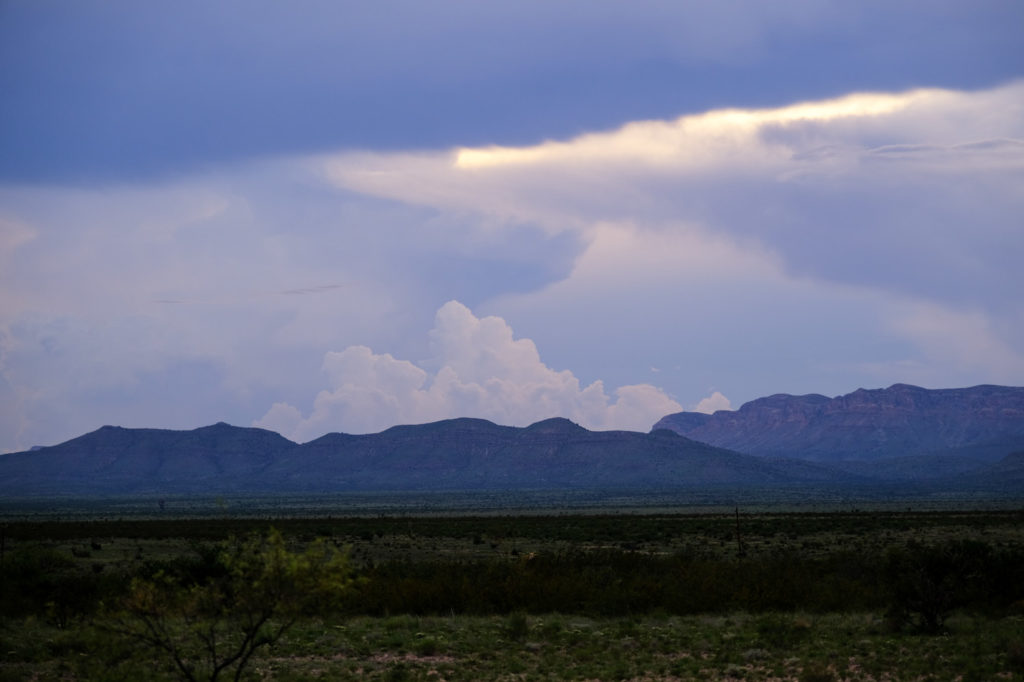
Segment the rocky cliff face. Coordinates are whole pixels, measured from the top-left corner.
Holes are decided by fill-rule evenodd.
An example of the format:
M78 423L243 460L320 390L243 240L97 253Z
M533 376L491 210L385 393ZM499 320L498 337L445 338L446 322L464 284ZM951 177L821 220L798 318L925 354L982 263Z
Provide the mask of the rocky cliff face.
M691 439L750 454L774 457L790 457L820 461L868 460L949 453L991 462L1024 446L1024 388L985 385L971 388L930 390L898 383L886 389L860 390L831 399L821 395L775 395L751 401L735 411L721 411L695 419L694 414L685 412L667 416L654 425L654 429L671 429Z

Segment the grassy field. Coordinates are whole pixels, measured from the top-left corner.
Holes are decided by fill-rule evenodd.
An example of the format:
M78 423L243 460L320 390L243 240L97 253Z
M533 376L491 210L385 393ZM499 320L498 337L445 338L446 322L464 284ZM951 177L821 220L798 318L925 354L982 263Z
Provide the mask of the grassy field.
M258 518L254 517L9 520L4 523L0 619L0 679L179 679L171 659L125 636L126 601L133 581L166 580L176 594L225 574L218 563L231 540L278 528L290 557L317 545L346 551L354 579L338 602L271 614L269 625L294 617L294 625L272 646L258 648L244 667L242 679L486 679L975 680L1024 679L1024 510L781 512L714 513L459 515ZM185 611L168 610L165 623L187 633ZM938 612L937 624L924 617L929 608Z
M408 615L305 620L296 625L281 643L256 655L247 672L250 679L281 680L492 680L572 679L577 680L868 680L1014 680L1024 675L1024 623L1020 617L996 619L958 616L949 622L949 634L934 636L890 632L878 614L734 613L693 616L651 615L600 619L568 614L413 617ZM59 630L35 621L3 627L4 662L0 666L0 679L95 679L104 680L177 679L172 666L146 652L134 651L91 625Z

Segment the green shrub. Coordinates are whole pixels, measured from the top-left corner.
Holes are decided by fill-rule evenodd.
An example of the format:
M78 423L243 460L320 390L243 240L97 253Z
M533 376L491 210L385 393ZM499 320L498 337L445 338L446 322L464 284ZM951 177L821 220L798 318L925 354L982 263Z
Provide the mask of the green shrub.
M956 541L932 546L914 542L901 549L891 551L887 557L886 574L891 599L887 618L895 625L908 624L925 633L933 634L942 631L946 619L955 608L984 601L987 594L984 578L992 561L992 550L988 545L974 541Z
M124 581L121 576L94 570L93 565L78 566L71 557L54 549L30 545L12 553L0 569L0 615L5 617L33 615L44 617L59 628L66 628L74 620L93 614L102 600L118 594L123 590Z
M168 656L181 678L189 680L215 680L223 673L233 672L237 681L256 649L275 643L301 614L333 605L352 583L347 557L321 538L301 554L289 552L279 531L272 530L267 536L252 535L245 540L226 543L216 557L221 567L198 581L189 573L173 575L159 571L152 577L135 577L118 613L112 616L110 627L112 631L132 641L146 645Z

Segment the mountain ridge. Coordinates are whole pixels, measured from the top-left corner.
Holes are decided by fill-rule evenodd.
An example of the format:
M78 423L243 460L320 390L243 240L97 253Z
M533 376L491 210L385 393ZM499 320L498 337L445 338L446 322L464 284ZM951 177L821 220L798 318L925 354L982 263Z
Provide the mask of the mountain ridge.
M971 459L992 461L1024 447L1024 388L990 385L956 389L926 389L906 384L896 384L884 389L860 389L831 399L819 394L802 395L776 394L750 401L734 411L724 410L709 414L683 412L665 416L654 425L712 445L764 457L790 457L827 463L884 460L904 457L955 454Z
M590 488L671 488L766 485L844 478L839 472L814 471L810 476L780 464L700 443L671 432L590 431L565 419L553 418L524 427L502 426L480 419L454 419L420 425L396 426L376 434L354 435L334 432L300 445L269 431L220 423L187 431L104 427L61 444L34 451L0 456L0 492L9 495L40 494L100 494L253 492L258 493L393 490L450 490Z
M684 412L662 418L649 433L626 431L591 431L564 418L548 418L525 427L502 426L480 418L457 418L416 425L397 425L375 434L329 433L301 445L269 430L218 423L190 430L132 429L109 425L54 446L0 456L0 496L167 494L284 493L561 489L681 489L727 487L827 486L834 489L908 488L956 491L972 488L1024 493L1024 389L986 385L964 389L931 390L897 383L886 389L860 389L844 396L774 394L713 415Z

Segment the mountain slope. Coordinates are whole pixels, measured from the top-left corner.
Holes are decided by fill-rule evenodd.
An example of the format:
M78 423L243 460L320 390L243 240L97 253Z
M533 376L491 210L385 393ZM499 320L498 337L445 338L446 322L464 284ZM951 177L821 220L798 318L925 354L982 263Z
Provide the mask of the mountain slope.
M288 479L290 487L301 489L449 489L644 487L682 487L723 484L750 485L790 480L780 469L758 459L698 443L669 432L646 434L631 432L591 432L563 419L547 420L522 429L498 426L481 420L463 419L416 427L398 427L370 436L328 435L298 448L285 460L270 467L265 474Z
M190 431L105 427L57 446L0 457L0 495L261 492L321 492L355 490L439 490L599 488L669 488L766 485L844 479L844 475L820 468L796 468L717 448L663 430L647 434L621 431L591 432L563 419L551 419L523 428L500 426L481 419L454 419L425 425L396 427L370 435L329 434L300 446L268 431L219 424Z
M968 482L986 486L995 489L1024 490L1024 449L1010 454L992 464L983 467L965 477Z
M670 429L692 439L749 454L772 457L790 457L822 462L854 460L869 461L927 455L953 455L977 461L992 461L1024 446L1024 388L984 385L971 388L930 390L898 383L886 389L861 390L831 399L821 395L775 395L748 402L735 411L720 411L708 416L686 412L665 416L653 428Z
M56 446L0 456L0 491L18 494L23 492L100 493L111 491L140 492L163 490L192 491L212 482L223 491L245 489L254 478L281 454L296 447L294 443L271 431L253 428L241 428L220 423L188 431L149 429L128 429L109 425Z

